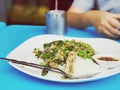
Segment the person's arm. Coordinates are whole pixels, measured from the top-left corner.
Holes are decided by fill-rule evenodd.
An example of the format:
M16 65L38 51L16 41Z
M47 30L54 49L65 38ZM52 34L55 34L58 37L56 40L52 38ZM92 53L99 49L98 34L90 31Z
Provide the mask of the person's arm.
M83 12L83 11L72 6L71 6L67 12L67 22L68 26L78 28L83 28L92 24L88 23L88 19L87 18L86 13Z
M116 38L120 37L120 31L116 28L120 28L120 22L119 23L118 19L120 20L120 15L116 14L109 13L104 11L94 10L96 11L92 10L87 12L83 12L83 11L72 6L71 6L69 10L67 12L67 22L68 26L78 28L83 28L91 25L95 26L95 27L99 33L101 33L109 37Z

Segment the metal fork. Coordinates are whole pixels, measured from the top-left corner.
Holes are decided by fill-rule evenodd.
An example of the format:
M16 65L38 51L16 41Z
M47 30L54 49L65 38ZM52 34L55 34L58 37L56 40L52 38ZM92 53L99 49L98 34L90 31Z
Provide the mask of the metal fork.
M43 66L38 64L26 62L24 61L20 61L15 59L5 58L0 57L1 60L6 60L16 64L19 64L32 67L40 69L45 69L49 71L55 72L61 74L67 79L82 79L91 78L95 76L101 72L99 72L95 73L82 76L76 77L74 77L66 73L62 70L58 68L49 67L47 66Z

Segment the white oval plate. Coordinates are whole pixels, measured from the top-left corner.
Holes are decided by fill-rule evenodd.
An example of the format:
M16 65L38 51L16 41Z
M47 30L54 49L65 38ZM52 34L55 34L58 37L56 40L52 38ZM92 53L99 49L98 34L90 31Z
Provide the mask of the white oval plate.
M62 40L66 39L71 40L71 39L80 40L84 42L89 43L94 49L100 53L107 53L112 54L112 53L116 54L120 54L120 44L114 41L109 39L99 38L77 38L61 36L53 35L39 35L41 36L36 36L29 39L20 45L10 53L7 57L8 58L10 58L20 60L26 61L28 62L34 62L35 59L31 61L29 61L29 60L28 56L29 57L33 58L31 56L33 49L37 47L42 48L42 46L45 42L46 43L56 40ZM37 78L51 81L67 83L72 83L85 82L92 81L105 78L119 73L120 71L120 67L118 67L114 69L107 70L105 69L99 74L91 78L82 79L68 80L60 79L58 74L58 77L54 77L54 74L56 73L49 73L49 76L41 76L41 70L40 70L33 68L25 66L23 66L15 64L9 62L9 64L18 70L23 72L34 77L38 77Z

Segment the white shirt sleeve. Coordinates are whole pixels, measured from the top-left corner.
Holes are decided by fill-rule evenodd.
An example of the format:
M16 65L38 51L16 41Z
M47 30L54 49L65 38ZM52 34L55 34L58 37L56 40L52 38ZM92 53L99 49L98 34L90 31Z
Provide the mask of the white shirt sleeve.
M84 11L88 11L92 9L94 6L94 0L74 0L72 4L72 6L73 6Z

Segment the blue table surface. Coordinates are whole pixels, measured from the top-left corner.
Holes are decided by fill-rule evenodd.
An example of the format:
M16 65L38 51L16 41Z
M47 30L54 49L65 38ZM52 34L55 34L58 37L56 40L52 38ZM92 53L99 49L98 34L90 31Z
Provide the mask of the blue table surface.
M15 69L11 66L5 61L0 61L0 88L6 90L10 89L11 90L16 90L20 89L27 90L38 90L36 89L43 90L41 89L45 90L49 89L50 90L84 90L82 89L87 90L120 90L120 74L115 75L104 79L93 81L81 83L74 83L70 84L66 83L60 83L49 81L44 80L36 78L33 77L25 74ZM22 25L12 25L6 26L5 23L0 23L0 57L5 57L14 49L22 43L28 39L34 36L39 35L44 35L46 27L44 26L40 26ZM94 27L89 27L84 30L80 30L72 28L68 28L67 31L68 31L66 35L65 33L65 36L77 37L82 38L106 38L101 35L97 33ZM116 40L114 40L120 43L120 39Z

